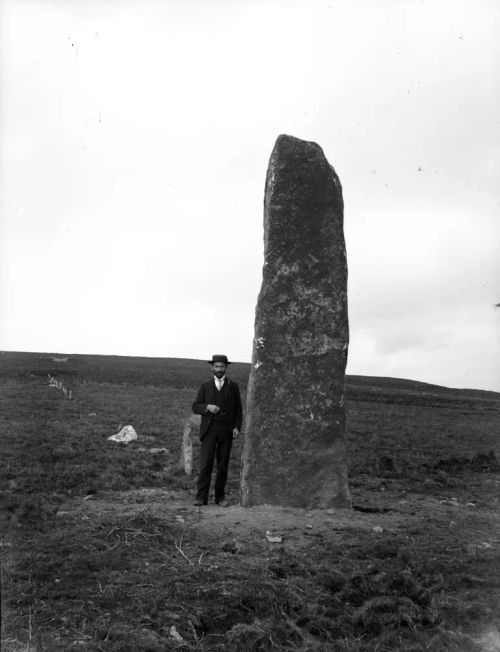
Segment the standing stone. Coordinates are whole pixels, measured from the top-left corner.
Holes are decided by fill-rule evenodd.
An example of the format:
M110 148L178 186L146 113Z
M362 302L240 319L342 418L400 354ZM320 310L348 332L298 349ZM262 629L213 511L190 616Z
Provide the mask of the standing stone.
M347 293L347 267L343 225L343 202L340 180L317 144L281 134L272 152L266 178L264 209L264 256L263 281L257 304L252 363L247 396L246 431L242 461L241 488L243 506L270 504L306 508L351 506L347 479L344 396L348 338Z

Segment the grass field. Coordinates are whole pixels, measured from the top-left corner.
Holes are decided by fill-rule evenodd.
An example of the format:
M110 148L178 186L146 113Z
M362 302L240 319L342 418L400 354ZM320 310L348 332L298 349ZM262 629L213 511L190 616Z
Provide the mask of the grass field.
M402 379L349 377L347 385L347 430L354 509L323 512L265 507L245 509L238 506L240 439L233 452L227 494L233 505L225 510L212 504L201 511L193 506L195 476L185 476L179 466L182 430L199 383L207 378L210 367L202 361L4 352L0 354L2 555L2 651L17 652L28 650L164 651L169 650L335 650L349 652L397 650L453 650L471 652L500 650L499 516L498 511L500 394L475 390L456 390ZM124 446L107 438L129 423L137 430L138 440ZM245 390L250 366L237 362L230 367L231 376ZM72 400L47 383L52 375L72 392ZM281 543L270 543L265 532L281 536Z

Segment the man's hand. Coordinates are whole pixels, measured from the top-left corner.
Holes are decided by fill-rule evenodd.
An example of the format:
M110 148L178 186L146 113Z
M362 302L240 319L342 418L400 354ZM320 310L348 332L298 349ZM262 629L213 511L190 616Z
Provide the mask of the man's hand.
M240 433L240 432L238 428L234 428L233 431L233 439L237 439Z
M220 408L216 405L210 404L207 405L207 410L212 413L216 415L219 411L220 413Z

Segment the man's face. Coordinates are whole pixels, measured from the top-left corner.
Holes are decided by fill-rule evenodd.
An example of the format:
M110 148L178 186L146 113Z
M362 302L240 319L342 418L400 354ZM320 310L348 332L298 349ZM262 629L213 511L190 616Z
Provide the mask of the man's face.
M212 365L213 371L215 376L220 379L221 378L225 375L226 369L226 364L221 362L217 362Z

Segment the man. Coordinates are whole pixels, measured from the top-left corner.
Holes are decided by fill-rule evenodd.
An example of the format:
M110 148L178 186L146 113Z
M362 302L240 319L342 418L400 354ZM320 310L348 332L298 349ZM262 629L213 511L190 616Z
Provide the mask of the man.
M242 408L239 387L235 382L226 377L226 369L230 363L225 355L213 355L212 360L207 362L212 366L213 378L209 381L202 384L193 404L193 412L201 415L201 420L199 436L201 442L200 465L195 506L207 505L214 458L217 462L217 471L215 483L215 504L226 507L228 503L225 498L225 491L232 441L239 436L242 422Z

